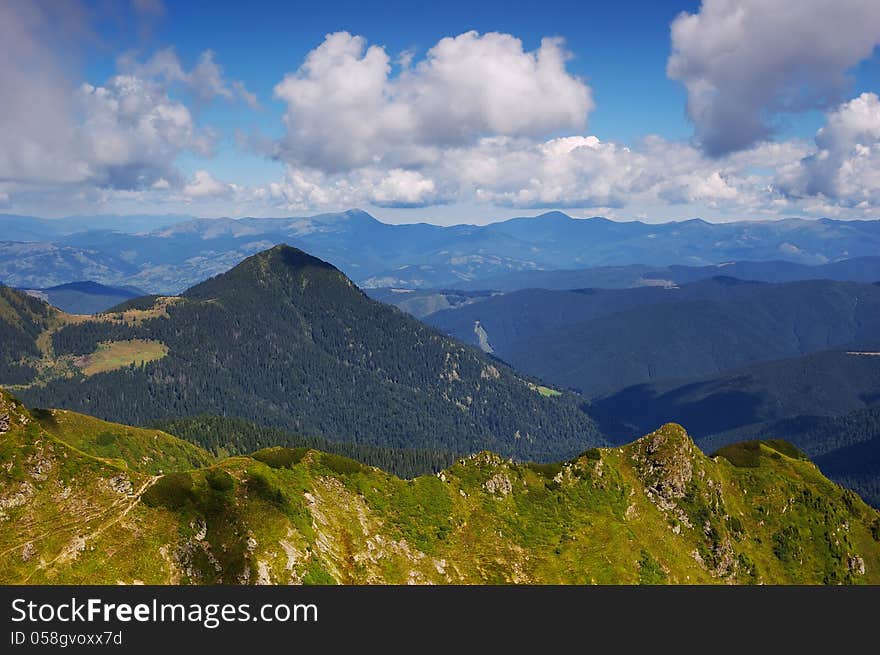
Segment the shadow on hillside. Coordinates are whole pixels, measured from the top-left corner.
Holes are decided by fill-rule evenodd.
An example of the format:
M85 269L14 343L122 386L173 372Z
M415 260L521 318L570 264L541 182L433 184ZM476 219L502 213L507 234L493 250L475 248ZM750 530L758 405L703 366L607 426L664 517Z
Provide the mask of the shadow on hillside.
M633 425L639 434L644 434L667 422L675 422L684 426L693 437L697 438L754 423L762 420L760 411L765 399L762 395L728 388L718 389L711 383L699 382L682 386L666 392L659 392L648 384L636 385L594 402L597 414L603 417L602 423L613 427L615 421Z

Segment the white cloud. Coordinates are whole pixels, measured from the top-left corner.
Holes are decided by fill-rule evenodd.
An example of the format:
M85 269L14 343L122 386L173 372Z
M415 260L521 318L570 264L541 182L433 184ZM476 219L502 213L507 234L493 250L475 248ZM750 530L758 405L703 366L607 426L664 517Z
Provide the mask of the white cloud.
M3 94L0 103L0 182L26 184L45 179L64 182L78 179L83 175L80 164L70 156L73 122L73 90L66 78L63 67L46 43L55 43L62 33L54 34L52 15L42 3L25 0L0 3L0 85ZM67 24L63 16L57 16L54 22L61 30ZM75 5L64 3L57 8L62 11Z
M814 149L798 140L781 143L762 142L731 154L713 158L694 145L651 136L631 147L582 133L592 102L590 88L565 70L566 54L558 40L545 39L538 51L525 52L520 41L508 35L467 33L440 41L418 62L410 51L393 59L381 46L369 46L364 38L342 32L329 35L296 72L288 75L275 87L276 95L287 103L286 134L275 153L288 164L284 178L251 194L288 210L329 209L368 204L387 207L415 207L457 202L526 208L616 208L669 206L698 207L756 215L795 208L795 202L772 186L774 170L794 166ZM545 138L559 131L570 135Z
M77 131L80 154L87 169L87 177L92 183L113 188L141 188L151 185L161 178L167 180L175 178L174 161L178 153L186 149L208 156L211 151L212 139L210 133L198 130L187 107L171 99L159 84L128 75L119 75L110 79L106 86L96 87L86 84L82 85L79 94L85 119Z
M222 68L214 60L214 52L207 50L201 54L198 62L189 75L189 82L196 94L203 100L209 100L219 96L229 100L233 99L233 92L223 78Z
M345 173L327 174L315 169L304 169L288 166L284 179L250 191L251 199L267 199L277 207L289 210L348 208L365 204L386 207L410 207L425 206L444 202L434 181L418 172L400 169L384 170L380 168L364 168Z
M417 171L368 166L335 174L289 165L284 179L251 195L268 201L275 207L288 210L337 209L368 204L387 207L416 207L459 202L523 208L599 208L603 211L622 209L633 212L643 207L672 206L709 208L748 215L769 214L794 205L772 187L770 173L777 168L794 165L812 150L806 143L762 144L751 149L720 158L710 158L692 145L652 136L632 148L590 136L571 136L540 141L519 137L485 137L473 145L445 148L443 157Z
M479 200L508 206L534 207L621 206L625 201L625 197L636 179L640 157L627 148L613 143L603 142L594 136L572 136L541 142L503 137L484 139L474 147L458 149L444 158L446 175L455 175L465 188L470 188Z
M341 32L328 35L297 71L286 76L275 88L276 96L288 104L284 119L288 130L277 151L286 162L332 173L380 163L388 167L412 167L429 163L439 157L438 147L468 144L484 135L538 136L556 131L582 129L593 106L589 87L564 69L568 55L559 39L545 39L536 51L526 52L518 39L507 34L470 32L441 40L413 67L411 55L400 58L403 68L393 75L392 59L381 45L368 46L365 38Z
M207 170L197 170L193 177L184 187L182 191L183 195L190 199L199 199L226 196L232 193L235 189L234 185L227 184L217 180Z
M436 187L434 181L425 177L419 172L400 169L393 169L375 185L370 195L370 201L377 206L395 207L418 206L423 206L430 203L436 199Z
M698 14L682 13L671 25L673 51L666 68L669 76L684 83L688 92L688 113L695 125L697 139L706 152L716 156L747 147L772 135L778 113L826 107L834 103L848 86L847 71L870 55L880 40L880 4L875 0L704 0Z
M231 84L234 94L241 98L252 110L261 110L261 105L256 95L252 92L248 91L244 83L238 80L234 80Z
M827 115L825 124L816 135L816 151L793 164L780 170L777 183L784 192L796 197L819 196L829 201L848 207L880 207L880 99L876 93L865 93L843 104Z
M520 40L508 34L492 33L481 35L472 31L453 37L444 38L428 51L426 59L401 76L401 86L421 129L431 141L443 143L464 143L479 135L540 136L560 130L582 130L586 125L587 114L594 108L590 90L581 80L566 72L566 61L570 56L559 38L545 38L535 52L525 52Z
M183 152L210 157L216 137L211 129L200 128L185 102L171 95L171 87L177 84L202 99L240 97L252 105L255 100L242 85L226 80L211 51L204 52L193 70L185 71L173 50L161 50L142 64L129 57L118 60L120 72L102 83L73 85L69 79L77 44L89 35L87 13L76 2L54 3L13 0L0 3L0 87L4 95L0 112L0 190L14 206L23 197L28 203L41 196L49 203L100 198L99 188L119 193L131 190L173 196L185 184L175 162ZM162 3L143 3L139 10L154 14Z
M241 82L228 79L209 50L188 71L172 48L158 51L146 60L119 59L119 72L101 84L70 87L57 56L43 46L53 25L39 4L14 1L0 4L0 75L5 101L0 113L0 203L19 209L24 201L65 208L175 208L248 213L336 210L359 206L410 208L462 203L463 207L568 208L619 216L676 217L713 212L715 217L741 218L790 214L870 216L880 207L880 98L867 93L832 110L815 141L753 141L731 153L655 136L627 145L588 134L584 125L593 106L590 87L566 71L567 54L559 40L545 39L537 50L525 51L521 42L510 35L467 33L441 40L420 58L411 52L390 56L384 48L347 33L332 34L275 87L276 95L286 103L286 136L261 148L283 162L284 175L261 186L246 187L215 179L204 164L188 179L176 166L181 153L210 156L217 135L199 125L186 101L218 98L258 104ZM715 25L727 4L707 1L694 28L683 18L678 20L679 71L693 72L684 59L705 54L705 79L724 81L726 55L742 63L739 39L754 39L753 31ZM749 0L734 15L734 24L751 25L756 6ZM747 87L762 74L745 65L739 83ZM703 42L705 25L718 29L718 41ZM785 67L772 66L769 78L788 80ZM759 117L767 114L759 93L745 109L760 105ZM698 121L698 134L705 136L712 123Z
M219 96L229 101L238 97L253 109L259 109L260 105L255 95L247 90L243 82L237 80L228 83L224 78L223 69L214 61L215 53L210 49L201 54L197 64L188 75L187 82L200 99L207 101Z

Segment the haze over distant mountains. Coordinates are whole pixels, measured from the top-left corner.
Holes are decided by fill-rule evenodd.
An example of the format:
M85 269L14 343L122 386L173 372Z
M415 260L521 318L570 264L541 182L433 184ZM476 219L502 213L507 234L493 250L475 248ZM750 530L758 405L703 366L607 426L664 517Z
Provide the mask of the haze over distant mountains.
M600 419L610 440L620 443L669 420L683 423L707 452L732 441L759 438L786 438L825 465L823 471L880 505L880 442L876 419L858 419L865 412L880 413L880 284L815 280L780 283L749 282L727 277L716 277L673 287L561 290L529 289L478 297L463 295L457 306L423 316L423 320L467 343L478 346L552 387L576 389L592 401L591 414Z
M183 217L100 217L52 220L0 215L0 282L15 287L43 288L78 280L91 280L113 286L133 286L155 293L177 293L212 275L227 270L246 257L284 241L334 263L360 286L426 288L448 287L493 288L485 282L513 273L543 270L576 269L639 264L647 267L706 266L735 261L778 261L804 265L821 265L861 257L876 257L880 249L880 221L790 220L712 224L698 219L669 223L616 222L601 218L575 219L556 211L536 217L512 219L484 226L463 225L444 227L427 224L390 225L381 222L361 210L298 218L187 219ZM615 280L614 286L631 286ZM645 270L648 278L658 275Z
M818 280L773 284L717 277L670 289L654 287L617 290L593 289L565 291L530 289L517 291L427 316L424 320L464 342L483 347L523 371L557 385L577 389L592 398L630 385L718 373L755 362L799 356L833 348L868 349L880 342L880 285Z
M179 217L137 217L125 231L110 231L108 217L57 221L0 217L4 237L23 240L0 242L0 282L26 289L74 314L101 311L131 294L130 284L149 291L177 290L221 273L186 293L187 302L176 306L150 297L131 306L145 315L121 326L109 319L66 318L58 331L56 315L39 304L27 305L7 289L5 303L19 306L5 326L1 365L7 384L26 384L20 393L30 402L71 407L118 420L141 422L187 418L174 428L200 437L244 431L247 443L263 443L259 426L348 440L380 460L379 449L403 444L427 450L406 460L410 471L448 462L450 454L486 446L510 455L540 458L566 456L583 444L627 440L669 421L683 422L699 442L717 446L733 440L783 435L829 463L829 471L877 504L880 443L848 416L880 407L880 357L846 352L880 353L880 221L788 220L778 222L711 224L699 220L654 225L570 218L558 212L483 226L388 225L356 210L305 218L184 220ZM335 263L375 299L394 305L489 355L478 360L501 371L498 383L462 368L457 372L473 392L458 397L437 386L437 375L454 375L443 367L426 369L418 385L387 373L414 364L413 353L426 347L415 324L325 280L314 286L328 297L290 295L298 282L268 254L278 275L263 279L260 266L228 272L245 257L281 242L292 242ZM320 318L328 311L345 316L360 336L345 347L343 333ZM241 344L239 335L250 330L283 341L270 358L258 343ZM375 370L369 362L350 360L354 348L395 353ZM287 318L305 325L303 334L277 320L279 302L296 308ZM322 396L291 397L287 390L292 373L297 387L321 389ZM240 374L234 380L211 372L223 358ZM536 405L537 400L568 388L583 394ZM534 380L534 388L515 383L516 373L491 358L497 358ZM228 312L231 303L262 298L246 311ZM215 298L192 302L197 289L216 288ZM794 425L822 433L821 449ZM286 364L254 370L254 363L280 359ZM258 424L256 429L226 422L231 416ZM477 412L464 423L456 402ZM36 338L50 330L52 353ZM338 307L326 303L337 295L348 299ZM186 391L170 396L172 379ZM494 409L480 410L479 393ZM461 347L449 340L443 352Z
M111 287L90 281L77 281L41 289L27 289L26 292L45 301L67 313L76 314L91 314L98 313L133 298L145 295L141 290L131 287Z

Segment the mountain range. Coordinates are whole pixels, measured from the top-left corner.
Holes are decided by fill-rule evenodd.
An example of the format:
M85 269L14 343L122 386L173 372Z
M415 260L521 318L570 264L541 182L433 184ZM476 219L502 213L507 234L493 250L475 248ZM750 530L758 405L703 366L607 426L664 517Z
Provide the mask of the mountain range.
M532 288L559 290L586 288L628 288L646 286L672 287L714 277L723 276L749 281L788 282L817 279L862 282L880 281L880 256L867 256L840 260L824 264L804 264L780 260L756 261L730 261L704 266L686 266L682 265L656 266L633 264L622 266L607 266L570 270L541 270L521 271L454 285L456 291L492 290L498 292L507 292Z
M827 480L797 449L782 441L752 441L724 448L711 458L702 453L679 425L669 424L622 448L591 449L556 464L513 463L487 451L474 454L435 474L404 480L346 458L306 448L275 447L223 460L163 432L110 423L65 410L32 411L0 390L0 580L7 584L185 584L484 583L629 584L700 583L877 584L880 579L880 515L852 493Z
M766 283L708 274L718 267L665 269L683 277L621 288L491 290L371 289L372 299L338 268L297 248L278 244L176 295L137 296L94 316L64 312L43 299L81 303L137 292L84 282L27 293L0 285L0 384L36 410L0 389L0 520L13 528L0 534L0 582L290 583L873 583L880 568L880 515L864 501L880 506L880 284L822 279ZM865 272L867 259L846 270Z
M758 362L794 357L831 349L869 350L880 343L880 285L819 280L775 284L716 277L672 288L590 289L563 291L529 289L496 296L425 316L424 320L460 340L487 350L520 370L558 386L576 389L591 399L632 385L715 374Z
M603 443L623 443L668 421L682 421L707 448L754 437L773 438L780 422L835 418L880 404L880 358L846 352L880 352L880 285L820 280L784 283L751 282L718 276L676 286L644 286L626 289L526 290L509 293L454 291L457 306L423 318L470 348L446 339L385 305L370 300L333 266L285 245L269 250L177 297L142 297L96 317L72 316L9 288L0 288L0 330L4 331L0 379L33 404L65 407L124 422L158 425L220 454L247 453L270 445L309 446L354 457L406 475L439 470L460 454L486 447L506 455L548 461ZM874 501L872 475L859 473L866 443L850 460L842 450L828 473ZM826 442L854 446L865 441L849 422ZM780 429L780 433L816 458L831 451L809 446L800 433ZM82 283L62 288L103 293L104 287ZM383 299L406 294L373 289L372 294ZM428 297L415 297L424 312Z
M575 390L591 400L590 411L612 443L623 443L668 421L679 421L687 426L699 444L710 451L736 440L785 438L804 450L834 479L851 487L879 506L880 446L871 422L855 418L880 409L880 285L819 280L779 283L748 282L727 277L715 277L677 286L616 289L545 290L533 289L486 295L422 318L462 341L477 346L552 387Z
M41 289L24 289L27 293L46 301L54 307L71 314L96 314L131 299L145 295L143 291L130 287L120 288L110 287L91 281L77 281Z
M880 221L787 220L758 222L709 223L698 219L669 223L615 222L603 218L575 219L560 212L507 220L483 226L465 225L442 227L425 223L398 225L382 223L365 212L352 210L341 213L292 218L186 219L182 217L133 217L125 228L127 218L54 221L17 216L0 216L0 282L13 287L43 288L77 280L91 280L112 286L134 286L152 293L178 293L212 275L227 270L246 257L280 243L289 243L335 264L361 287L448 288L493 288L489 283L511 273L632 265L651 267L686 266L703 267L730 262L779 260L802 265L823 265L851 258L876 257L880 249Z
M6 353L6 384L31 405L75 409L105 419L138 424L203 415L236 418L294 433L366 446L423 449L466 454L486 447L507 456L545 460L565 457L605 442L601 432L573 394L552 393L501 362L445 336L396 309L370 299L334 266L289 246L276 246L174 297L140 297L96 317L70 316L6 287L5 313L0 306L0 324L19 344Z

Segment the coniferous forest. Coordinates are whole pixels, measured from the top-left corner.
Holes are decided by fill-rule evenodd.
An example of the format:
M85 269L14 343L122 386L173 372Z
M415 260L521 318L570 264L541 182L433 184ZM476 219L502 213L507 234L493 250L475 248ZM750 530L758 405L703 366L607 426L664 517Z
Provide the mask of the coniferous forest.
M539 460L568 457L605 441L599 429L572 394L550 397L540 394L536 384L514 373L509 367L424 325L400 311L370 299L333 266L292 248L280 246L246 260L234 269L190 289L160 315L132 323L96 321L64 326L52 335L55 356L80 356L93 352L102 342L138 339L157 341L169 347L167 357L142 365L134 365L92 377L57 378L20 392L30 405L64 407L110 420L143 425L158 420L205 415L239 418L292 433L385 448L415 448L459 453L487 449L509 456ZM142 297L113 311L149 308L156 299Z

